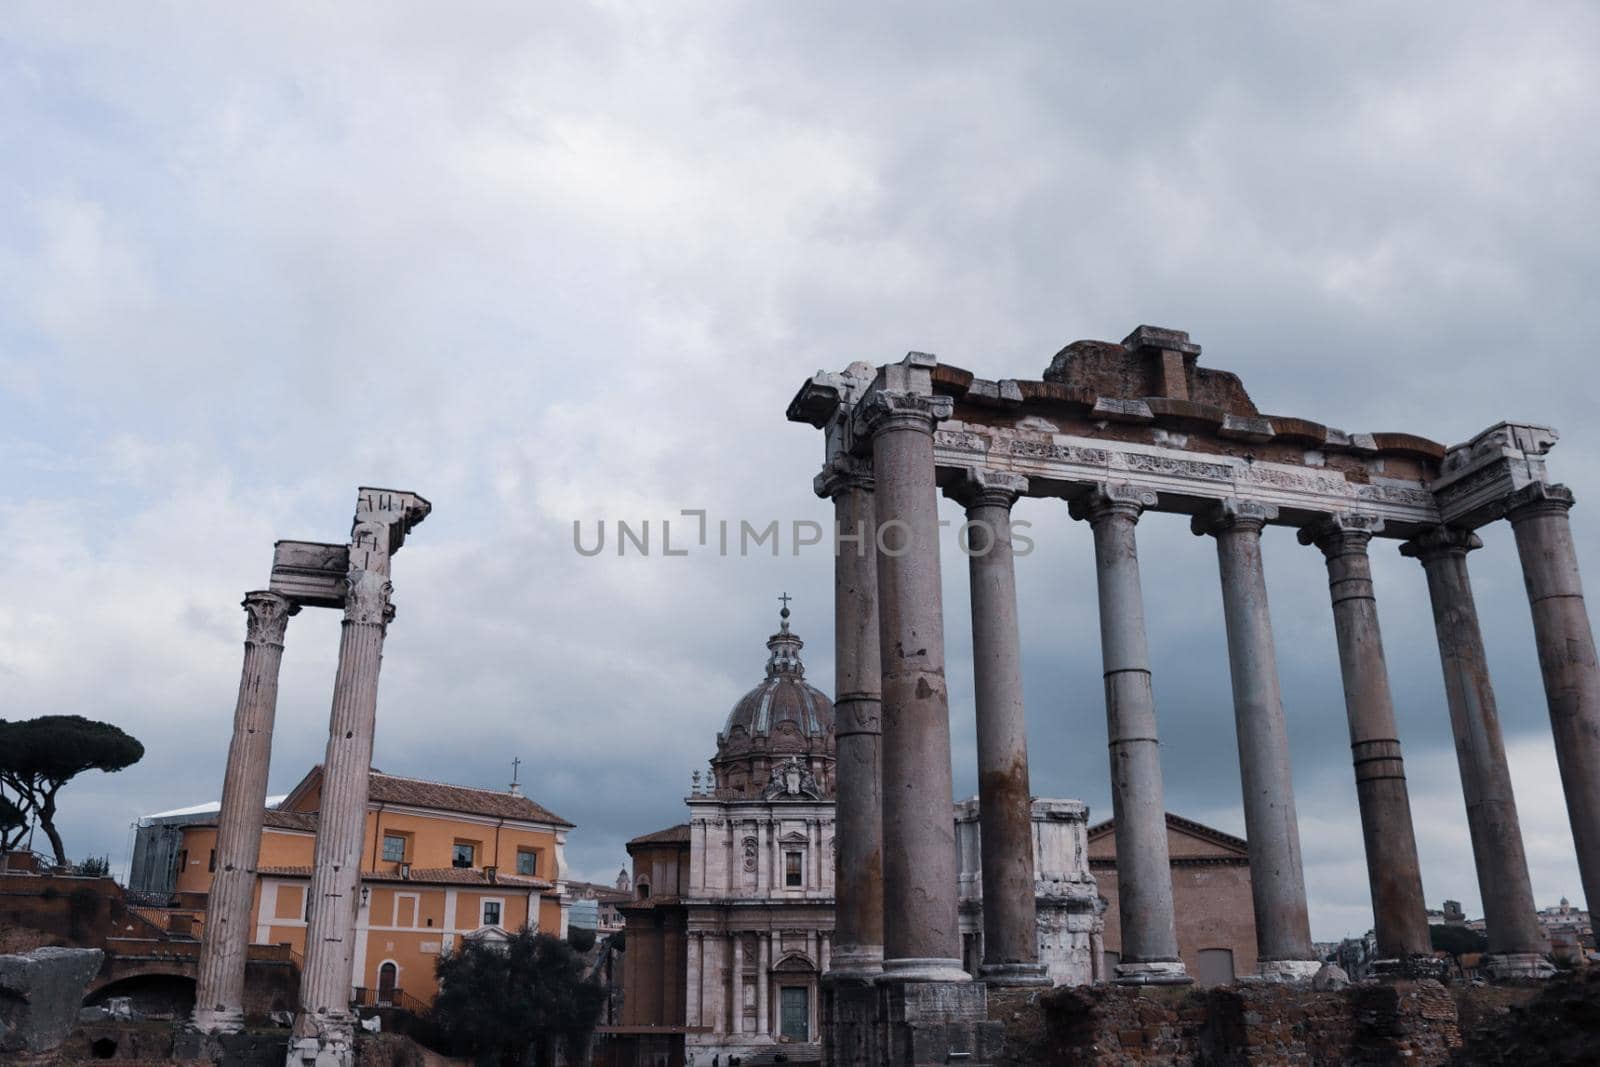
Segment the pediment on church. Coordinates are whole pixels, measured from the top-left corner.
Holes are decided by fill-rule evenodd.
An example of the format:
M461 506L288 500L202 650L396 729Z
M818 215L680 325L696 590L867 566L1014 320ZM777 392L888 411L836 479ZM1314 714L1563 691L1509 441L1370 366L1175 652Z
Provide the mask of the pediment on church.
M792 953L781 960L771 969L775 973L811 973L817 970L816 965L801 953Z
M791 831L782 835L779 840L783 844L791 844L806 845L810 843L807 835L796 831Z

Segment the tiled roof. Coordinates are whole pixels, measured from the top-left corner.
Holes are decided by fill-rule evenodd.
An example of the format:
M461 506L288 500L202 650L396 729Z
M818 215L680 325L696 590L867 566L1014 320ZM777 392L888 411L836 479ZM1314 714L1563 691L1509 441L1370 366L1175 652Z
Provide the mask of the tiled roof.
M490 886L540 890L553 888L553 884L544 880L500 872L494 882L490 882L485 872L476 868L411 868L410 878L403 878L397 870L363 871L361 877L364 882L406 882L446 885ZM258 868L261 876L309 878L312 872L311 866L272 866Z
M507 792L453 785L391 775L374 770L369 776L369 801L399 804L487 816L546 823L567 827L574 825L525 796L511 794Z
M636 837L627 842L628 845L690 843L690 829L689 824L683 823L658 831Z
M633 895L630 891L617 889L614 885L568 880L566 884L570 895L580 899L593 899L600 902L611 902L631 900Z
M1165 820L1169 829L1177 829L1241 853L1248 852L1248 845L1245 840L1201 823L1174 814L1166 811ZM1087 828L1086 836L1092 840L1114 830L1114 819L1109 819Z

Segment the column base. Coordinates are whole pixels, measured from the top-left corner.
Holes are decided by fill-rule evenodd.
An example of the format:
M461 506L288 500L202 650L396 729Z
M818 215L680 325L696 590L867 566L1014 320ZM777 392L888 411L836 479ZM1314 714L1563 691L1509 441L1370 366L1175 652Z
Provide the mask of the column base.
M1187 974L1185 966L1181 960L1144 960L1118 963L1115 967L1115 983L1122 985L1181 985L1192 984L1193 978Z
M324 1015L304 1013L296 1018L285 1061L286 1067L354 1067L354 1042L355 1018L347 1013L331 1013Z
M837 1061L869 1067L942 1067L953 1062L975 1067L996 1063L1004 1048L1004 1023L988 1020L988 1000L985 985L969 981L964 983L911 981L876 985L876 1016L881 1044L871 1052L881 1054L881 1058Z
M1049 987L1053 985L1042 963L983 963L979 969L979 980L990 986L1003 987Z
M1256 972L1258 977L1267 981L1284 982L1307 982L1313 979L1322 966L1321 961L1311 960L1263 960L1258 962Z
M1547 979L1557 973L1555 967L1540 953L1492 953L1484 956L1483 971L1492 981L1500 981L1526 979L1541 980Z
M233 1033L241 1031L244 1027L244 1013L240 1010L218 1009L203 1009L196 1006L191 1017L191 1024L194 1029L206 1034Z
M1412 980L1426 978L1442 981L1447 977L1447 967L1444 960L1420 954L1403 957L1378 959L1373 961L1370 968L1370 976L1379 980Z
M973 977L963 968L960 958L900 958L884 960L881 982L900 982L917 981L937 983L970 983Z
M871 980L881 976L884 966L882 946L870 945L846 945L834 947L830 955L829 968L823 975L824 981L838 978L856 980Z

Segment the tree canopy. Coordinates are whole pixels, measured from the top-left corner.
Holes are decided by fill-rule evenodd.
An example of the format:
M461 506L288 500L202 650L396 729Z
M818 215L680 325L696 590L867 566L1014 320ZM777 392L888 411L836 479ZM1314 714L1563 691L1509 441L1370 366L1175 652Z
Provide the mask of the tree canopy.
M467 941L438 959L436 967L440 987L430 1017L451 1052L507 1066L550 1062L557 1045L564 1046L569 1062L575 1062L600 1016L606 994L597 982L586 979L584 958L563 940L524 928L504 942Z
M15 794L14 806L34 815L51 842L57 864L67 865L65 847L55 824L57 794L68 781L88 770L114 772L136 763L144 754L144 745L114 725L67 714L12 722L0 720L0 782ZM4 823L4 812L0 809L0 823Z
M0 794L0 851L8 850L15 847L22 839L26 832L28 824L26 812L6 796Z
M1487 939L1485 935L1465 926L1445 924L1431 924L1430 929L1430 940L1434 950L1447 952L1456 957L1470 953L1480 953L1487 950Z

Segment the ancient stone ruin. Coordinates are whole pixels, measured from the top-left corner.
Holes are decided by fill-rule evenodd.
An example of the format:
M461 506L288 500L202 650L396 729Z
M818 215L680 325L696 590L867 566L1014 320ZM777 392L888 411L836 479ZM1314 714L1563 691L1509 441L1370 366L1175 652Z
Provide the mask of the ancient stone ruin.
M988 381L920 352L879 368L861 362L805 382L787 415L824 431L825 459L815 490L835 503L838 780L837 940L825 1006L832 1063L898 1064L986 1060L994 1035L985 1021L984 986L1044 982L1034 936L1036 908L1010 511L1019 496L1058 498L1091 529L1097 566L1123 949L1115 980L1132 985L1189 982L1177 952L1154 704L1136 547L1136 526L1145 512L1176 512L1217 545L1235 708L1261 976L1308 979L1318 968L1311 944L1284 717L1259 543L1265 525L1288 525L1326 557L1379 952L1396 973L1430 951L1417 852L1368 559L1373 540L1389 539L1426 569L1487 927L1491 975L1536 977L1548 972L1466 561L1480 525L1510 520L1526 580L1582 882L1589 900L1600 899L1600 679L1568 522L1572 493L1548 481L1544 457L1558 437L1550 428L1501 423L1452 448L1407 433L1347 433L1305 419L1261 413L1234 374L1198 366L1199 348L1181 331L1141 326L1119 344L1081 340L1060 351L1039 381ZM940 490L963 504L968 520L983 860L983 964L978 984L961 969L951 783L937 505Z
M431 504L413 492L360 488L349 541L342 545L283 540L276 543L269 588L245 594L248 634L219 816L215 876L209 898L197 983L194 1025L205 1033L235 1032L244 1024L243 993L250 913L259 857L280 665L288 620L306 606L342 609L343 620L312 874L305 960L288 1063L351 1064L354 1026L350 1005L359 867L376 712L378 677L387 625L392 619L390 562L410 530L429 515Z

